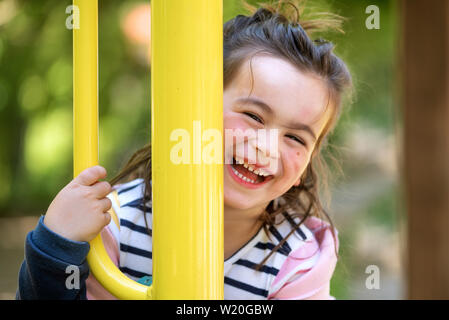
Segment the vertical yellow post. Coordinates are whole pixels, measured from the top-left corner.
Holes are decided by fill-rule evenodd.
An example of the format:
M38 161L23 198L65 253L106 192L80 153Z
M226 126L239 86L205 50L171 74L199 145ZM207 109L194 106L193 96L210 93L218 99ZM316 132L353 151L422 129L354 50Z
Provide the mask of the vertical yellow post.
M74 110L74 176L76 176L82 171L87 168L98 164L98 65L98 0L75 0L74 5L78 6L80 14L80 29L74 29L73 36L73 72L74 89L73 96L74 102L73 106Z
M221 135L223 131L223 49L222 0L152 0L152 49L152 122L153 248L153 299L223 299L223 166L219 163L206 164L202 158L205 145L209 143L203 134L205 130L214 129ZM175 144L184 148L183 152L189 151L188 163L175 164L171 155ZM219 151L222 162L222 138L218 138ZM170 139L181 133L174 142Z
M98 164L98 155L99 151L98 140L98 14L98 0L74 0L74 5L79 8L80 28L73 31L73 66L74 88L73 98L74 132L74 177L85 169ZM145 286L137 283L126 277L110 260L102 242L101 236L99 234L91 243L91 249L87 257L91 271L104 287L117 297L121 299L145 299L150 297L151 291Z

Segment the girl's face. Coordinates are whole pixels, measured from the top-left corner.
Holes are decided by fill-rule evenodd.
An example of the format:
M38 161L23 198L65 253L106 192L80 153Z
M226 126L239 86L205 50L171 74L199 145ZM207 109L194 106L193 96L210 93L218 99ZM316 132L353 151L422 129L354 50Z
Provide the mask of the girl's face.
M224 201L226 206L238 209L247 209L265 206L272 200L287 192L292 186L300 184L300 178L308 164L316 142L328 119L330 107L326 109L328 101L328 91L324 81L313 75L303 73L288 62L278 58L264 55L254 57L251 63L254 82L252 85L249 59L242 65L238 73L224 91L224 125L225 133L232 132L239 137L238 132L257 132L261 129L265 129L266 134L260 135L243 134L243 139L233 143L225 142L225 152L228 156L224 169ZM248 169L243 165L230 165L230 157L253 165ZM278 135L270 139L270 129ZM270 176L261 177L262 173ZM253 170L259 168L259 172Z

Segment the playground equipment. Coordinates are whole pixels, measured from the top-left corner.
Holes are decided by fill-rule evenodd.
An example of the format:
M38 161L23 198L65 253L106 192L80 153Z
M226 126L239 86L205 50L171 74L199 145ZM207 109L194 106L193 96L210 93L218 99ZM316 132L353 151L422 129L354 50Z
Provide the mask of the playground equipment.
M223 167L220 163L174 164L170 159L170 133L179 128L192 132L193 121L200 121L202 128L223 131L223 79L222 0L152 0L151 20L152 42L151 65L152 87L151 120L153 208L153 283L149 287L138 283L125 276L111 261L105 249L100 234L91 243L91 249L87 258L92 273L104 287L119 299L223 299ZM80 28L73 30L74 62L74 177L87 168L98 164L98 0L74 0L74 5L79 8Z

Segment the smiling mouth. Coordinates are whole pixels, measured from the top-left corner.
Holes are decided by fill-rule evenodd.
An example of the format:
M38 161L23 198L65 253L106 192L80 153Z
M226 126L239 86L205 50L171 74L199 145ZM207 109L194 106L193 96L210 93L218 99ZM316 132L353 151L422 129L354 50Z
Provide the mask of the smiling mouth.
M243 163L242 161L238 161L233 157L233 161L230 167L236 178L237 177L242 181L255 186L260 185L272 179L274 175L269 175L261 170L260 170L249 164Z

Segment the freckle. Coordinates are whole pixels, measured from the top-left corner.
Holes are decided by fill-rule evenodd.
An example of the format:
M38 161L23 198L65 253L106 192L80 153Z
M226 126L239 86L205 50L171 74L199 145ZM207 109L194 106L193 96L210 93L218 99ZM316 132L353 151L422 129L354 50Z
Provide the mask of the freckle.
M297 154L298 157L300 154L300 152L295 153Z

